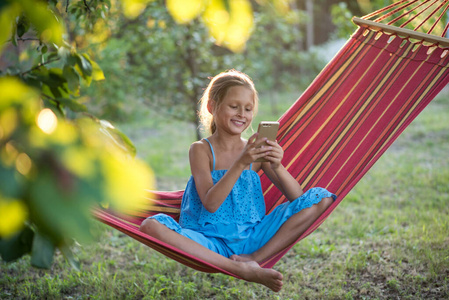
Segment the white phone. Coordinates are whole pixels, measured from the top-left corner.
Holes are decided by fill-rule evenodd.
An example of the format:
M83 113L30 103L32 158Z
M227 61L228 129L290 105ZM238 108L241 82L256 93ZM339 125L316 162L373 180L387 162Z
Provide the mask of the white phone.
M259 123L258 130L259 136L258 134L258 139L262 138L266 138L271 141L275 141L278 132L279 126L279 122L267 121L263 121ZM264 158L260 158L255 161L257 162L264 162L268 161ZM260 144L256 147L260 147L264 144Z

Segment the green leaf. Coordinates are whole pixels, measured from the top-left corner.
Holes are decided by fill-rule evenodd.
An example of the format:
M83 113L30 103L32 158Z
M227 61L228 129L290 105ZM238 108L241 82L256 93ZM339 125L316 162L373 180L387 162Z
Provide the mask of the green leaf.
M7 6L8 4L8 2L3 0L1 0L0 3L0 10L1 10Z
M4 166L0 164L0 191L2 192L3 196L12 197L19 197L20 192L21 194L22 187L17 180L17 176L15 176L15 172L16 173L14 168L7 168Z
M75 67L76 71L80 74L85 81L86 82L87 86L90 86L92 79L92 66L88 59L86 59L83 55L75 54L74 55L76 59L76 63Z
M28 20L23 16L21 16L18 22L17 27L17 35L20 37L22 37L29 29L30 28L30 24Z
M75 95L79 95L80 83L80 79L78 74L73 67L68 66L66 65L63 70L63 75L64 77L67 81L69 90Z
M52 60L58 58L59 56L57 52L52 52L48 55L47 59L50 60Z
M109 123L108 121L104 120L100 120L100 124L101 128L100 131L113 141L114 141L114 144L118 146L124 150L124 151L129 153L134 156L136 155L136 148L132 142L126 135L116 128Z
M14 21L20 12L17 6L11 4L1 3L4 1L1 1L0 18L0 53L6 45L7 39L11 38L13 43L15 42L14 38L11 34L15 26L13 26Z
M76 53L71 53L71 54L67 56L67 65L74 67L76 67L77 62L78 60L77 58L78 54Z
M84 78L92 75L92 66L89 60L83 55L76 54L77 64L81 71L81 73Z
M27 227L19 233L9 239L0 239L0 254L3 260L7 262L13 261L30 252L32 247L32 244L34 233L32 229Z
M94 187L98 190L98 183L87 180L80 180L75 177L64 168L56 169L53 165L52 170L41 169L39 175L30 187L32 196L30 200L30 205L31 219L42 232L53 240L61 242L65 239L69 238L73 238L82 242L90 240L92 236L90 230L90 209L95 202L95 198L101 198L101 191L89 189L86 191L85 183Z
M93 80L98 81L104 80L105 78L104 73L98 64L94 61L90 59L89 60L92 66L92 76Z
M31 264L36 267L41 268L50 269L52 264L55 248L51 240L37 232L36 231L33 241L31 259Z
M56 98L55 100L62 104L70 109L75 112L85 112L87 111L87 107L84 105L77 102L76 100L67 98Z
M59 114L56 115L63 117L67 116L63 108L59 103L52 99L44 99L44 102L46 107L51 109L54 112Z
M57 45L61 45L63 42L63 35L65 31L63 24L58 21L57 17L53 11L48 9L47 3L45 1L23 0L19 2L21 2L21 6L27 18L33 26L37 31L40 39L45 42L49 42L54 43Z
M74 65L76 61L75 58L73 58L71 53L69 49L66 47L62 46L58 48L57 49L57 56L60 57L62 62L66 62L71 65L73 66Z
M69 246L68 245L64 245L61 247L59 247L60 250L63 254L72 267L78 271L80 271L80 263L79 261L73 253Z

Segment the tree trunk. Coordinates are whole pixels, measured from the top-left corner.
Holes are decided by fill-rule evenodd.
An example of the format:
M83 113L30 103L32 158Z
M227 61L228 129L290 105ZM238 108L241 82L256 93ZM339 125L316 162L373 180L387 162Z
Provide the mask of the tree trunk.
M185 45L187 46L186 53L184 57L185 64L190 72L190 80L193 80L194 83L192 89L189 94L190 102L192 106L194 117L194 121L197 139L197 141L201 139L200 125L200 121L197 112L198 109L197 104L200 96L200 92L201 87L197 85L196 80L193 79L199 78L198 63L196 59L197 56L195 44L191 40L191 28L189 25L185 26L189 29L187 32L186 41Z
M314 17L313 0L306 0L306 10L308 17L308 21L306 25L306 49L309 50L314 44Z

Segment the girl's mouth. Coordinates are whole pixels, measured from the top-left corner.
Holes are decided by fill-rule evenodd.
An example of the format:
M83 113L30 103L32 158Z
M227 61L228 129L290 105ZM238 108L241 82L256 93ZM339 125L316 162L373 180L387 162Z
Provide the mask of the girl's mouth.
M235 120L231 120L231 122L235 124L235 125L239 127L244 126L245 122L243 121Z

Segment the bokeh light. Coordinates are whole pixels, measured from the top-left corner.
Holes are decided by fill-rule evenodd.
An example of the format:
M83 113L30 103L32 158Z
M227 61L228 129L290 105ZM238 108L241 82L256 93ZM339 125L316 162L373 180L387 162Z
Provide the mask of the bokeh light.
M16 163L16 167L17 171L23 175L28 175L30 171L32 166L32 162L30 158L27 154L23 153L21 153L17 156Z
M44 132L48 134L49 134L53 133L57 126L58 121L56 116L52 111L51 109L45 108L39 114L37 118L37 124L40 129Z
M22 201L14 199L4 199L0 194L0 237L7 238L13 235L24 226L24 223L28 215L26 207Z

